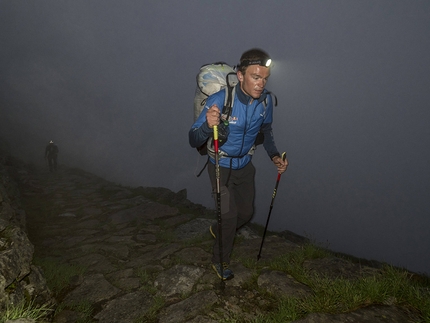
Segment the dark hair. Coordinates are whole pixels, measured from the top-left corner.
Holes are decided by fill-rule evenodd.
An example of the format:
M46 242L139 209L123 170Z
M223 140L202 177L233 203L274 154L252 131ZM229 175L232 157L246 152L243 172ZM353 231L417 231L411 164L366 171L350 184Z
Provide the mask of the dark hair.
M237 69L243 73L244 75L246 70L249 65L260 65L264 66L263 62L265 62L270 59L270 58L269 54L262 50L258 48L253 48L243 53L240 59L240 63Z

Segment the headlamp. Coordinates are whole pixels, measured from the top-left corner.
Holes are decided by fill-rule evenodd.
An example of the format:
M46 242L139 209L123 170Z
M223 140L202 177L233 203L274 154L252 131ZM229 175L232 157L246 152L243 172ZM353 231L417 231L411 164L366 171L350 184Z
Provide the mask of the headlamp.
M265 67L270 67L272 60L269 58L265 59L253 60L245 60L239 65L242 67L246 67L250 65L259 65Z

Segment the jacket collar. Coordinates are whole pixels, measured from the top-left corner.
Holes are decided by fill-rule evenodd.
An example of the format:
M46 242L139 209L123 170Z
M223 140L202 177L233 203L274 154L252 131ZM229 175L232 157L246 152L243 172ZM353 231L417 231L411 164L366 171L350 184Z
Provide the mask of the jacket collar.
M235 88L236 94L241 103L245 104L246 105L253 100L252 97L243 92L240 86L240 81L236 86L236 90ZM266 98L267 94L267 90L265 88L259 99L257 100L258 102L259 103L263 102Z

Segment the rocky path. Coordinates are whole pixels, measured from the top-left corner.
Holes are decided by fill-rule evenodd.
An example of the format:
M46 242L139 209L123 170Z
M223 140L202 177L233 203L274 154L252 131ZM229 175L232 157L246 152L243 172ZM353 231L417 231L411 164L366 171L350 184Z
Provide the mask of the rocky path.
M270 312L276 308L272 295L283 295L303 297L312 293L311 289L282 272L265 269L258 272L246 266L247 259L255 259L262 239L248 227L238 234L232 266L236 278L225 283L224 290L210 267L211 252L213 241L208 229L214 218L213 212L187 201L185 191L174 193L164 188L125 188L79 170L62 167L55 173L40 171L28 175L21 189L26 208L29 236L35 247L35 261L45 267L45 276L55 282L54 290L59 305L53 322L59 323L84 322L119 322L123 323L156 322L252 322L259 314ZM402 309L388 305L361 309L352 313L333 315L315 313L295 322L414 322ZM267 236L261 262L298 249L301 245L277 236ZM308 264L310 270L315 269L347 272L351 275L361 274L365 269L336 258L316 261Z

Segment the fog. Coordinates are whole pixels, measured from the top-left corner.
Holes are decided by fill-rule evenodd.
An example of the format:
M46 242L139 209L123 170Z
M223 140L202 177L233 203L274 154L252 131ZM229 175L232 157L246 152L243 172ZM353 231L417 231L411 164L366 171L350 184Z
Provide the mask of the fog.
M46 1L1 0L0 5L0 136L8 141L13 153L27 161L42 165L45 146L52 139L60 148L59 163L84 169L123 185L136 186L161 186L176 191L186 188L190 201L213 207L207 173L196 177L206 160L188 145L188 132L193 122L193 103L196 75L201 65L222 60L235 66L244 51L254 47L264 48L272 57L274 65L267 88L277 95L279 105L275 108L273 128L278 150L286 151L291 166L281 178L268 229L277 231L288 230L307 237L325 247L359 257L381 261L422 273L430 273L430 169L429 139L430 101L430 1L308 1L304 0L286 1L215 1L114 1L110 0ZM253 161L257 169L257 195L254 222L265 224L277 174L264 149L259 147Z

